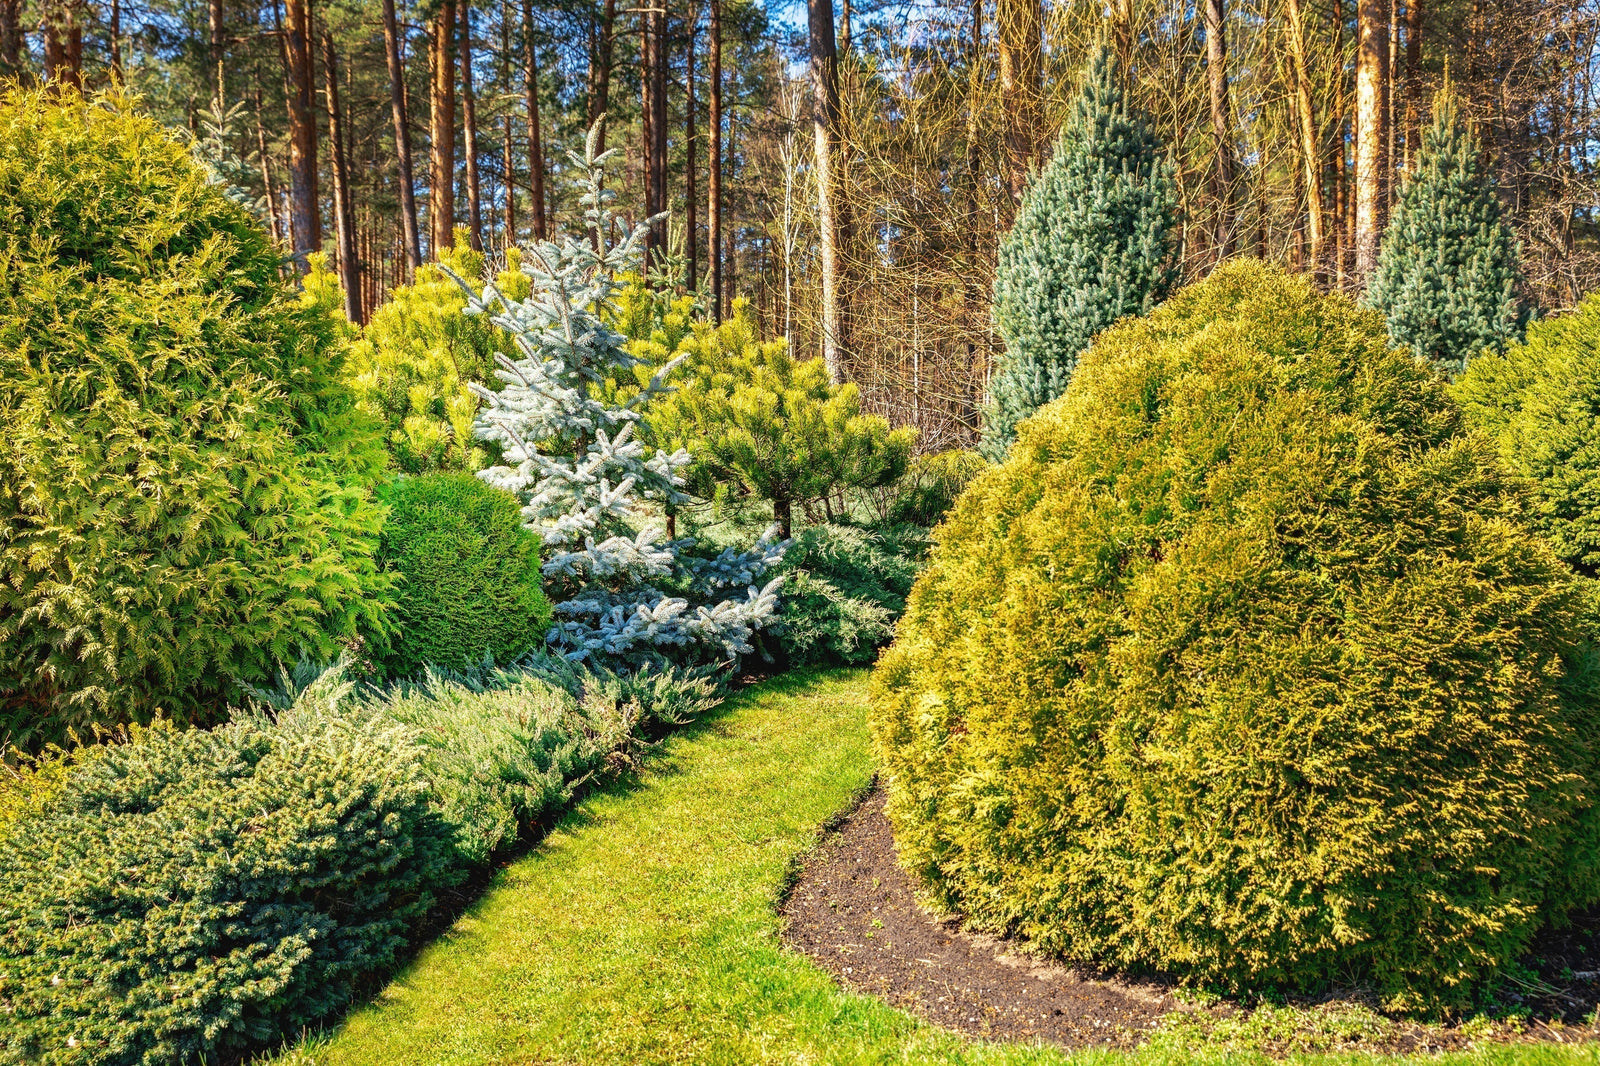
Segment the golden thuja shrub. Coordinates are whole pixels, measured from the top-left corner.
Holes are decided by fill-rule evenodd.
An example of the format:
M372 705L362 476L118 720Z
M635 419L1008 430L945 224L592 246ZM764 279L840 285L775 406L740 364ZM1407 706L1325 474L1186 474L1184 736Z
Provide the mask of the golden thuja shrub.
M1025 423L1007 461L979 476L935 535L936 549L874 679L873 723L900 854L936 901L983 929L1019 933L1049 951L1122 968L1154 968L1230 989L1306 990L1354 982L1380 990L1394 1007L1458 1003L1564 908L1593 899L1592 703L1577 691L1588 669L1570 638L1578 602L1566 569L1523 522L1524 503L1486 440L1468 430L1431 368L1387 347L1379 317L1269 266L1230 264L1147 317L1115 325L1088 352L1066 394Z

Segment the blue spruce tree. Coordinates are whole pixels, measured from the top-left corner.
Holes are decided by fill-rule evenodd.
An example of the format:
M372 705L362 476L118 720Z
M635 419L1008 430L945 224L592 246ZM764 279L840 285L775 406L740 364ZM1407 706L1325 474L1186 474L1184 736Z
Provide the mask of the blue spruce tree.
M1460 373L1468 361L1487 348L1497 351L1523 336L1527 316L1514 295L1519 275L1519 252L1514 234L1502 218L1492 176L1480 167L1478 146L1447 93L1436 100L1434 122L1423 138L1416 171L1403 186L1398 207L1386 231L1376 271L1369 284L1366 302L1385 315L1392 343L1433 361L1446 374Z
M1064 391L1079 355L1099 332L1124 316L1145 314L1164 297L1176 275L1171 249L1176 210L1176 190L1160 142L1141 117L1129 111L1110 55L1103 48L1094 54L1089 75L1051 160L1025 191L1014 227L1000 242L995 287L994 320L1004 339L1007 352L991 383L991 403L985 412L981 450L998 462L1014 440L1016 423Z

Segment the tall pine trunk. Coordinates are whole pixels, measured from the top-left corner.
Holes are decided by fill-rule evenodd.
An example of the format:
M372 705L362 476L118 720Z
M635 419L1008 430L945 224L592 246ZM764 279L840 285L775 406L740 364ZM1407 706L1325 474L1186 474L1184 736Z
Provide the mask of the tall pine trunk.
M545 185L545 163L542 145L542 127L539 96L539 73L534 26L534 9L532 0L523 0L522 9L525 53L524 81L529 139L529 180L533 217L533 236L539 240L547 239L547 211Z
M1287 0L1289 41L1294 80L1296 108L1303 159L1303 179L1306 197L1309 238L1309 255L1312 271L1319 284L1325 284L1327 275L1326 222L1322 182L1323 150L1314 107L1308 60L1306 29L1302 11L1302 0Z
M644 131L648 142L646 153L646 216L653 218L667 209L667 166L666 31L664 0L652 0L644 12L646 57L645 72L646 83L644 99L649 118ZM651 256L666 251L666 220L651 222L646 271L653 263Z
M397 180L404 249L407 260L413 270L421 265L421 247L415 195L415 183L406 102L404 72L400 50L400 42L394 0L382 0L382 13L386 59L389 76L390 98L397 162Z
M454 109L456 0L444 0L436 14L430 40L430 125L431 129L429 210L430 236L429 254L437 260L444 250L453 247L455 134Z
M687 265L687 289L692 292L697 288L698 271L697 146L697 101L695 79L696 44L699 11L697 6L692 9L687 22L687 38L685 50L686 72L685 121L685 222Z
M609 94L613 64L616 20L616 0L604 0L595 52L591 57L589 85L587 126L592 127L609 110ZM606 128L602 127L598 141L598 148L603 151L605 147Z
M82 89L82 13L80 9L81 0L45 0L41 12L45 82Z
M1206 42L1211 131L1214 143L1215 165L1214 175L1217 215L1214 241L1217 260L1225 259L1233 250L1236 224L1234 196L1235 176L1227 70L1226 19L1225 0L1205 0L1204 17Z
M1041 66L1041 13L1039 0L997 0L996 12L999 70L1004 112L1004 141L1006 152L1005 185L1010 194L1012 211L1020 200L1030 169L1039 162L1039 105Z
M22 0L0 0L0 77L13 76L24 77L27 72L23 56Z
M325 99L329 123L328 129L331 149L339 277L343 288L346 317L359 325L364 324L364 310L361 300L361 266L356 248L356 238L349 170L344 141L344 118L339 98L337 60L333 38L325 24L321 35L323 56Z
M835 170L838 136L839 104L832 0L808 0L808 35L810 70L813 95L813 126L823 300L822 317L823 359L831 381L841 382L847 313L841 275L841 244L840 207Z
M724 282L721 248L722 226L722 117L721 0L710 0L708 129L710 134L708 150L708 256L711 279L713 323L720 324L723 318L724 296Z
M225 48L226 44L224 0L208 0L208 56L213 80L212 93L213 108L220 116L225 106Z
M1386 172L1388 63L1389 59L1389 3L1385 0L1357 0L1358 40L1356 75L1355 157L1354 166L1356 276L1363 286L1376 266L1387 207Z
M1406 0L1406 47L1405 80L1406 107L1405 118L1405 136L1408 169L1414 166L1420 144L1420 119L1422 108L1421 57L1424 17L1424 0Z
M314 108L311 0L285 0L285 51L288 94L287 105L289 122L290 222L297 269L304 269L303 254L321 249L320 215L318 199L317 132Z
M468 202L469 245L475 251L483 251L483 231L481 185L477 143L476 102L472 66L473 58L471 34L471 0L458 0L460 17L461 88L462 92L463 144L466 168L466 187Z
M516 242L515 167L513 143L513 120L509 110L502 116L502 165L504 173L504 232L502 246L508 247ZM510 86L512 68L510 27L511 21L511 11L509 0L501 0L500 31L501 84Z

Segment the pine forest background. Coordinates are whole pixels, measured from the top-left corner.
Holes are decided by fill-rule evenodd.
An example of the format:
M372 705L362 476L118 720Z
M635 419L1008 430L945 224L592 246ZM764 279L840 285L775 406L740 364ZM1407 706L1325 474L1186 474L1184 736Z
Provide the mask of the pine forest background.
M788 335L798 354L824 354L834 375L858 383L868 407L920 430L923 450L972 445L999 344L988 314L997 237L1007 229L1027 174L1048 152L1097 43L1110 48L1126 90L1170 151L1179 194L1181 280L1197 279L1228 255L1252 255L1314 273L1324 287L1358 291L1373 268L1378 236L1445 84L1475 129L1522 247L1524 300L1542 311L1563 309L1600 284L1596 205L1598 0L843 0L765 7L747 0L666 0L658 7L592 0L0 0L0 74L102 87L120 79L164 122L189 129L304 267L304 252L325 250L338 266L352 319L364 322L390 289L459 238L492 257L579 217L579 175L566 159L597 115L608 115L607 145L622 148L617 207L625 222L670 210L653 241L679 255L684 280L721 310L746 297L765 335Z

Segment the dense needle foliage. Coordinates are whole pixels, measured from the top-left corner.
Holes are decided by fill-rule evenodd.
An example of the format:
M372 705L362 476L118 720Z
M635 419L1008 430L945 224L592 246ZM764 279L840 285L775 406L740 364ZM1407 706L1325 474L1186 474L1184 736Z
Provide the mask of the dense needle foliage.
M1065 397L1025 424L1009 460L979 477L951 513L875 681L874 718L900 854L938 899L983 928L1021 932L1044 948L1117 966L1156 967L1233 989L1314 989L1359 980L1402 1007L1460 1001L1524 946L1546 917L1595 897L1590 702L1563 691L1578 597L1563 565L1523 523L1523 502L1485 438L1469 432L1431 369L1388 347L1379 316L1271 268L1248 262L1228 265L1148 317L1108 330L1089 351Z
M994 319L1007 347L991 384L992 404L985 412L982 449L990 459L999 460L1014 440L1016 423L1064 391L1081 354L1097 333L1122 317L1146 313L1163 298L1177 275L1172 251L1176 234L1176 188L1160 141L1129 104L1111 54L1102 48L1094 54L1085 84L1064 127L1053 157L1025 191L1012 230L1000 241L994 284Z
M1451 390L1472 421L1494 439L1507 466L1529 479L1533 522L1564 560L1586 579L1600 577L1600 297L1590 296L1570 315L1541 321L1529 328L1525 344L1513 344L1503 352L1487 351L1471 362Z
M280 277L278 256L246 211L209 180L188 149L118 96L99 100L13 89L0 98L0 415L7 437L0 454L0 733L35 745L73 729L150 717L158 708L181 718L210 714L238 679L260 677L299 649L330 657L339 638L382 627L381 579L372 561L380 515L365 489L383 462L342 378L342 348L327 307L295 293Z
M1397 207L1384 235L1380 257L1366 301L1384 314L1392 342L1434 362L1445 374L1457 374L1482 352L1497 352L1509 342L1520 340L1528 317L1515 294L1520 274L1518 243L1510 226L1504 221L1492 171L1481 165L1478 145L1450 94L1442 93L1434 100L1434 121L1424 135L1415 170L1402 187Z
M386 572L396 577L395 631L382 664L393 677L411 676L426 667L460 670L490 661L502 664L542 644L551 619L550 606L541 589L539 536L522 527L517 499L465 473L442 473L399 479L382 493L389 510L381 537L379 559Z

